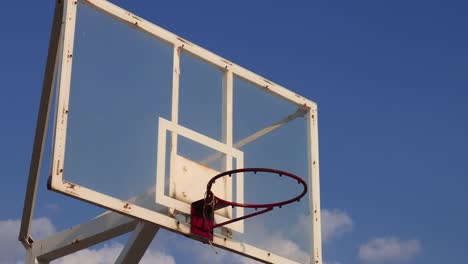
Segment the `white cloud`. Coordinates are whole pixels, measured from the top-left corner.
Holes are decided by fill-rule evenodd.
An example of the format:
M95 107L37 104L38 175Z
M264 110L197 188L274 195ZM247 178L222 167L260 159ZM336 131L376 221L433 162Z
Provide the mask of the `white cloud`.
M257 222L252 222L255 226L248 235L250 243L253 244L282 256L291 258L301 263L310 263L310 257L307 251L310 229L310 216L302 215L297 218L297 223L290 226L294 226L291 234L293 238L290 238L283 233L272 230L268 230L262 225ZM195 244L188 239L183 249L195 253L196 259L195 263L206 263L211 261L213 263L236 264L244 264L259 263L248 258L233 254L217 249L218 254L214 254L210 246L195 242ZM345 212L338 210L332 210L322 209L322 237L324 241L328 241L334 238L337 238L353 229L353 222L350 216ZM343 264L336 261L331 261L327 264Z
M60 211L60 206L58 204L52 203L46 203L45 205L44 203L44 208L53 213L55 213L59 211Z
M56 230L52 223L48 218L42 217L37 219L33 220L31 230L31 234L32 238L36 240L43 239L52 235L57 232L56 231Z
M19 262L24 260L25 252L23 247L18 239L19 230L20 226L20 220L0 220L0 263L12 263ZM55 233L55 229L49 219L45 218L40 218L33 220L31 229L32 231L31 236L35 239L39 239L44 238L51 235L51 234Z
M252 222L256 226L249 230L248 237L249 244L253 244L260 248L264 249L275 254L295 260L301 263L310 263L310 257L301 241L298 241L287 238L284 234L267 229L266 227L258 223ZM205 263L241 264L255 264L260 262L217 248L212 248L209 244L205 244L185 238L179 239L174 234L174 239L169 239L169 241L173 241L177 243L172 246L176 247L182 253L193 256L192 263L198 264Z
M322 209L321 212L322 238L323 242L328 242L339 237L348 232L352 231L354 224L352 218L345 212L340 210L334 209ZM298 224L294 228L294 233L296 237L300 237L307 240L310 232L310 220L311 222L310 216L303 215L299 217ZM337 261L324 261L323 264L342 264L341 262ZM300 253L291 253L294 254L302 254Z
M140 260L140 264L152 264L156 263L161 264L174 264L176 263L173 257L162 252L156 251L149 249L145 254L141 261Z
M279 255L291 258L295 260L300 261L300 263L310 263L310 258L309 254L300 248L298 244L293 241L283 238L279 233L270 237L264 237L268 241L266 244L269 249Z
M123 248L123 245L116 243L111 244L105 244L102 248L94 250L92 249L85 249L52 262L56 264L75 264L84 263L97 264L114 263L119 254Z
M345 212L336 209L332 210L322 209L321 215L322 233L322 238L324 242L329 241L332 239L340 236L347 232L350 232L353 228L353 222L350 216Z
M421 242L415 239L407 240L401 240L396 237L385 237L381 238L374 238L359 247L359 258L365 262L374 263L384 263L395 262L399 263L410 260L419 255L422 249Z
M303 263L309 263L309 258L307 242L310 229L310 216L299 216L295 229L288 235L270 230L261 224L256 225L249 235L251 243L285 257L290 257ZM217 255L210 246L175 235L174 238L165 241L175 240L176 251L190 253L194 256L194 263L204 263L211 262L229 264L244 264L259 263L244 257L217 248ZM0 220L0 264L20 262L24 261L24 250L17 238L20 224L20 220ZM113 263L123 248L121 243L106 243L102 246L97 248L85 249L53 262L57 264L70 264L81 263L100 264ZM353 223L351 217L344 212L337 210L324 210L322 212L322 236L325 241L335 238L352 229ZM176 264L175 259L170 255L161 252L163 247L159 245L155 247L150 247L140 263L145 264L153 263ZM48 218L38 218L33 221L32 236L36 239L44 238L55 233L55 228ZM342 264L338 262L328 262L328 264Z
M289 234L281 232L290 229L288 228L281 230L269 229L260 222L252 222L255 228L251 228L250 233L247 234L253 244L266 250L270 251L275 254L295 260L301 263L310 263L310 257L308 251L308 243L310 239L308 235L310 231L310 220L306 221L303 219L308 219L310 218L303 215L298 217L297 222L290 225L296 227L289 232L293 232Z
M25 251L18 238L20 224L20 220L0 220L0 264L19 263L24 263ZM106 243L101 248L95 249L85 249L52 262L58 264L73 264L77 263L102 264L113 263L123 249L123 245L119 243ZM36 240L43 239L56 233L56 229L48 218L42 217L32 221L31 236ZM157 263L166 264L175 264L175 259L171 256L150 248L146 253L140 263L143 264Z
M19 230L20 222L19 220L2 220L0 223L0 263L14 263L20 260L24 255L24 250L22 246L18 240L18 234Z
M95 264L109 264L114 263L117 258L122 250L124 246L119 243L113 243L109 244L104 244L103 248L95 249L85 249L64 257L52 263L59 264L78 264L82 263ZM140 262L140 264L160 263L161 264L175 264L174 258L161 252L155 251L149 248Z
M197 264L200 263L212 263L235 264L253 264L258 262L249 259L227 251L223 250L219 248L214 248L208 244L203 243L171 233L167 233L165 239L165 240L170 242L172 248L176 248L178 252L183 255L187 255L192 256L191 263Z
M352 218L345 212L340 210L334 209L331 210L327 209L321 209L321 217L322 239L324 242L328 242L339 237L348 232L352 231L354 224ZM302 215L299 217L298 224L294 228L294 232L296 236L300 236L304 239L310 239L308 238L311 226L310 221L311 221L310 216Z

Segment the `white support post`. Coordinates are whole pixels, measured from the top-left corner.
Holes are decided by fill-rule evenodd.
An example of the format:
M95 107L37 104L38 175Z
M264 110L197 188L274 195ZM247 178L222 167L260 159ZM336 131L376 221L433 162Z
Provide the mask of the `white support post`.
M174 46L173 57L173 67L172 90L172 97L171 116L171 120L174 124L178 124L178 120L179 114L178 115L179 107L179 90L180 68L180 49L178 46ZM173 132L171 138L171 157L177 154L177 134Z
M322 264L322 251L321 228L320 190L319 169L319 159L318 152L319 154L318 137L318 126L317 107L315 106L307 113L308 140L308 144L309 184L311 187L309 193L309 201L311 209L311 221L312 225L311 232L311 263L318 264Z
M52 27L49 44L48 54L44 78L36 127L33 149L30 164L29 174L20 228L19 239L27 249L32 242L30 234L31 223L33 216L39 176L41 166L46 133L48 125L50 108L55 78L60 39L60 35L63 16L63 5L62 1L58 0L56 2Z
M32 251L30 247L28 250L26 250L25 264L39 264L38 260L37 259L32 253Z
M233 74L231 70L226 70L223 77L222 98L223 105L222 110L222 140L227 146L232 147L233 145ZM232 156L227 154L225 157L225 170L232 170Z
M113 238L131 231L137 226L138 221L128 217L112 212L107 212L83 224L77 225L43 240L35 241L32 245L32 255L41 261L50 261L89 247Z
M171 120L174 124L178 124L179 112L179 97L180 63L180 48L178 45L174 45L173 50L173 58L172 93ZM170 151L170 162L169 164L170 168L174 168L173 162L177 154L178 144L178 137L177 133L173 131L171 134ZM169 193L173 193L175 186L176 186L174 182L170 182L169 187ZM169 207L169 211L171 215L175 215L175 210Z
M37 259L32 252L32 249L30 248L26 251L26 255L25 262L27 264L49 264L49 261L45 261Z
M223 78L222 91L222 142L226 144L229 148L233 146L233 75L232 71L226 68ZM223 180L224 191L225 197L232 200L233 196L233 179L230 177L224 177ZM228 153L224 155L224 171L231 170L233 167L233 156ZM232 208L225 208L224 211L230 217L232 217Z
M150 223L144 222L139 222L132 234L125 247L122 251L115 263L117 264L134 263L139 263L153 239L159 229L159 226Z

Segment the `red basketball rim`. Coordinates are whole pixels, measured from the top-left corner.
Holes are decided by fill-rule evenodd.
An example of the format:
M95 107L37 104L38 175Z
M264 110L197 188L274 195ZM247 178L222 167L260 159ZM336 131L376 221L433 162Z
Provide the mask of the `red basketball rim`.
M242 168L224 172L219 174L215 176L208 182L207 187L207 197L204 199L209 199L214 196L216 203L219 203L234 207L255 208L268 208L281 207L296 201L299 201L307 192L307 185L305 181L300 177L292 173L280 170L268 168ZM303 191L298 195L290 199L284 201L272 203L257 204L239 203L231 201L227 201L216 196L211 190L212 185L214 184L216 180L222 177L228 176L239 173L243 173L248 172L256 174L258 172L264 172L273 174L277 174L280 176L285 176L293 179L303 186Z

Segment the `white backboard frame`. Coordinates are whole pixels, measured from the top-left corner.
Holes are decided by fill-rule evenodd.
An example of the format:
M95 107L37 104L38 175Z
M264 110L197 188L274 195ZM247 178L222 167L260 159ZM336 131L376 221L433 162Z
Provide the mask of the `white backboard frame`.
M153 24L105 0L81 0L92 7L172 45L174 49L174 72L179 73L180 50L183 50L199 58L224 71L226 85L224 95L225 108L223 109L226 118L223 122L226 128L224 135L225 144L232 147L232 136L229 132L229 127L232 127L232 120L229 120L229 113L233 109L229 105L232 98L232 78L236 76L246 80L262 88L268 92L295 104L307 110L309 150L309 179L310 187L309 196L311 207L311 263L322 264L319 177L317 105L313 102L288 90L287 89L241 67ZM61 33L62 47L59 55L61 63L59 70L57 106L54 133L50 188L55 191L104 207L119 213L156 224L171 231L190 236L190 227L169 216L115 198L67 181L63 179L67 129L68 111L73 55L73 50L77 4L76 0L65 0L64 9L64 16ZM220 247L263 262L272 263L295 263L295 262L272 253L240 242L215 236L213 245ZM173 89L173 94L178 94L178 74L174 74ZM177 123L177 110L173 108L172 121ZM176 95L172 100L178 100Z

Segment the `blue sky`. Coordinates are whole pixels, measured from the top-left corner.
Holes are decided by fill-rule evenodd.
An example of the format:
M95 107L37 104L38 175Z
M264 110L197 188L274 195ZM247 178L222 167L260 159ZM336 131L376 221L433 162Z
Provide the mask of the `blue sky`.
M329 239L324 243L324 259L331 263L458 263L468 258L466 247L468 240L467 178L468 166L468 109L464 106L468 95L468 19L466 15L468 4L463 1L449 1L372 0L366 1L298 1L293 3L281 1L240 1L225 3L220 1L157 3L153 1L112 1L117 4L177 34L242 66L285 86L318 103L319 113L322 207L327 210ZM53 12L53 1L8 1L3 4L5 13L0 18L0 26L3 37L0 45L2 93L0 97L0 115L2 122L0 141L0 171L3 181L0 197L4 204L0 213L1 253L12 257L0 257L0 263L13 263L21 256L16 227L21 214ZM46 191L43 177L35 216L44 236L88 219L102 210L80 202ZM155 244L151 253L184 264L192 249L174 251L172 241L163 245ZM83 253L94 256L98 253L110 254L121 246L118 241ZM167 241L174 237L169 234L162 234ZM179 240L182 246L190 242Z

